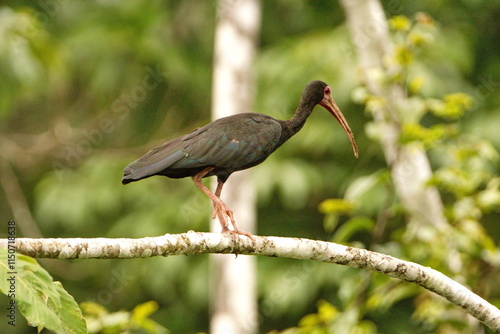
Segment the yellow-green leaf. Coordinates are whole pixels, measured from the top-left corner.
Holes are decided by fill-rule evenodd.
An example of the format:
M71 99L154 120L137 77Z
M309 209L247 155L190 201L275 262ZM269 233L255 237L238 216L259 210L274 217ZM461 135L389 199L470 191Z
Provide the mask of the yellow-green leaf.
M354 208L354 207L353 203L347 201L342 199L327 199L320 203L319 207L319 211L324 214L328 214L337 213L347 214L351 212Z
M411 142L419 142L424 145L424 147L428 149L433 147L436 142L447 136L453 135L457 131L453 126L437 125L427 128L415 123L404 124L401 134L400 139L400 143L407 144Z
M421 76L417 76L411 80L408 87L409 91L413 94L420 92L420 91L423 86L425 82L425 79Z
M392 29L396 31L407 31L409 30L411 25L411 21L406 16L402 15L398 15L389 19L389 24Z
M417 46L415 47L420 47L433 41L433 37L431 34L427 33L413 31L409 34L408 38L408 42L412 45Z
M438 100L429 100L428 103L430 111L435 115L443 118L450 119L454 120L459 118L468 110L473 106L473 99L468 95L464 93L453 93L445 96L442 101Z
M413 52L408 46L402 45L397 45L394 50L395 54L395 60L398 65L405 67L409 65L413 62L414 58Z
M8 264L7 253L7 249L0 248L0 292L8 295L14 293L14 299L17 307L24 316L30 325L38 327L39 329L46 328L55 333L87 333L86 324L81 311L74 299L63 287L61 283L53 280L49 273L32 258L18 253L9 253L9 255L15 255L15 269L10 268ZM11 281L15 288L11 290ZM9 273L15 270L15 274Z
M132 312L132 317L136 320L142 320L148 318L148 317L159 309L159 304L155 301L149 301L144 303L143 303L136 306L135 307Z
M331 304L325 300L319 300L318 303L318 317L322 323L328 323L332 321L337 317L339 312L336 307Z

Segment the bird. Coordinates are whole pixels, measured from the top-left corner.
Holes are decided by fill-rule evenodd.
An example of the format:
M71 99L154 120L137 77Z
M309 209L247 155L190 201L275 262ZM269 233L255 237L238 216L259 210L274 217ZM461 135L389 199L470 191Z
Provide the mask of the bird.
M218 119L185 135L173 139L151 150L124 168L123 185L156 175L161 175L171 178L180 178L191 177L195 185L206 195L211 199L214 208L212 219L218 218L222 228L221 233L229 233L245 235L253 239L250 233L238 229L235 221L233 212L220 198L223 186L232 173L253 167L263 162L277 149L301 129L316 105L322 106L334 116L346 133L352 146L354 156L358 158L358 150L353 133L338 106L331 96L332 90L324 81L314 80L306 85L298 106L292 118L285 120L280 120L264 114L256 113L241 113ZM202 179L211 176L217 176L217 185L214 193L202 183ZM233 229L229 228L228 219L228 217Z

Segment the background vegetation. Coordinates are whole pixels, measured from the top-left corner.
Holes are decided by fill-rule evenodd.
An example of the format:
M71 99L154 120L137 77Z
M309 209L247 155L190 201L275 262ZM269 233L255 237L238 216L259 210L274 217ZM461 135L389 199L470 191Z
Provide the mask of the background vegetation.
M449 222L454 228L453 245L437 230L409 224L394 192L369 110L374 100L367 97L357 78L355 54L345 24L344 13L335 1L263 1L263 21L257 68L258 85L256 111L284 119L291 116L305 84L316 78L328 82L356 137L361 157L355 160L346 137L332 117L318 108L301 132L253 172L259 197L258 234L311 238L352 244L431 266L466 285L491 302L500 307L499 279L500 205L498 166L500 142L500 49L499 2L466 0L415 1L383 1L388 18L404 14L412 20L418 12L426 12L434 19L413 48L401 48L398 60L409 74L402 83L415 98L415 119L407 124L402 142L426 145L435 172L432 182L440 188ZM209 122L213 35L217 7L210 1L95 1L73 2L55 1L11 1L0 6L0 220L17 219L18 237L140 237L207 229L210 204L189 179L175 180L157 177L124 187L120 183L123 167L153 146ZM462 333L478 329L463 312L420 288L360 270L294 260L258 258L260 331L280 330L299 325L304 329L393 333ZM151 318L176 334L208 330L208 265L206 256L133 260L39 261L80 302L95 301L111 311L132 310L136 305L153 300L160 306ZM395 44L405 47L412 30L396 19L392 23ZM0 332L13 332L2 320ZM420 112L418 102L426 102L426 112ZM21 316L15 333L23 332ZM0 305L8 303L5 296L0 297ZM24 332L32 332L24 323Z

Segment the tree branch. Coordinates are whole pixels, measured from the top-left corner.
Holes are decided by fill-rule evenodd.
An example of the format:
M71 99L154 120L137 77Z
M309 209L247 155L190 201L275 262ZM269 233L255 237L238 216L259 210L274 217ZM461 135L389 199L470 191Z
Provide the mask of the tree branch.
M291 258L339 264L352 267L376 271L391 277L417 284L445 298L454 304L459 306L496 332L500 334L500 310L452 279L433 269L375 252L322 241L296 238L270 237L255 236L253 241L246 237L214 233L200 233L191 231L183 234L168 234L158 237L149 237L138 239L109 239L105 238L85 239L81 238L63 239L41 239L19 238L15 240L17 252L37 258L70 259L120 259L143 258L156 256L187 255L214 253L257 255ZM8 239L0 239L0 247L7 248Z

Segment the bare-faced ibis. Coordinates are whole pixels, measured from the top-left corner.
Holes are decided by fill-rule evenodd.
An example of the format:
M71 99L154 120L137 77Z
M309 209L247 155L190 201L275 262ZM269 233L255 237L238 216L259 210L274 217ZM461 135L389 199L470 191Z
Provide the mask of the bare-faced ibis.
M190 133L167 142L149 152L130 164L125 168L122 183L126 184L156 175L162 175L172 178L192 177L195 184L201 190L212 200L214 208L213 218L217 217L222 227L222 231L247 235L251 237L249 233L238 230L231 209L219 198L224 184L232 173L252 167L261 163L286 141L300 130L315 106L319 104L325 108L335 117L349 137L355 156L358 157L358 149L352 132L343 115L331 96L331 89L327 84L321 81L312 81L306 86L299 104L292 118L288 120L279 120L263 114L253 113L242 113L218 119ZM214 194L202 183L202 178L216 175L218 183ZM233 230L228 229L227 217L229 217Z

